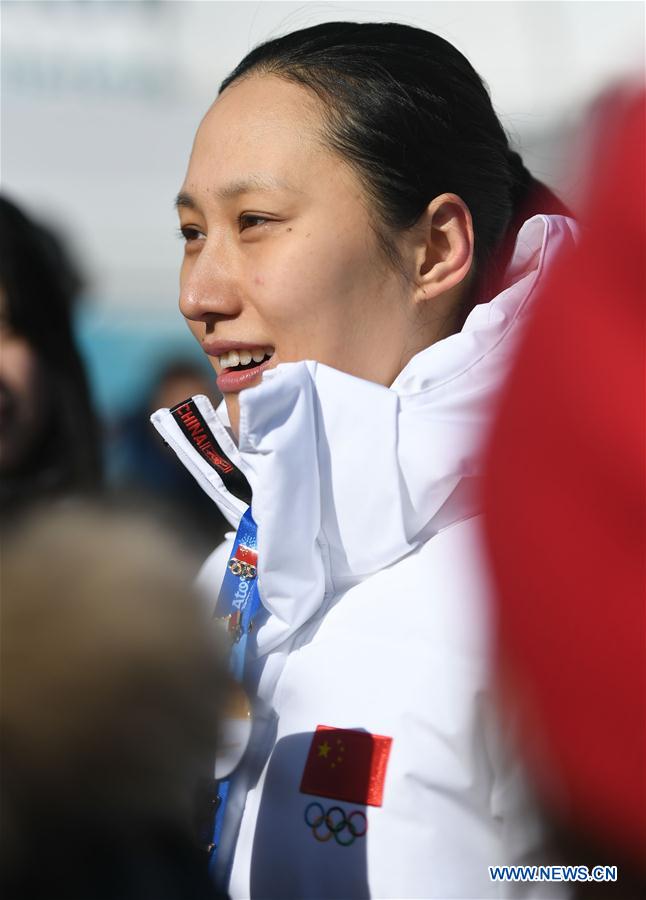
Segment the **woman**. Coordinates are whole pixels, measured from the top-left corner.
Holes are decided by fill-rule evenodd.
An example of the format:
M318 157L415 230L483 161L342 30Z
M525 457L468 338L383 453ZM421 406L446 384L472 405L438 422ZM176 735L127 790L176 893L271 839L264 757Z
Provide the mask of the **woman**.
M79 278L57 238L47 230L31 221L23 212L5 197L0 197L0 331L2 338L0 361L0 491L3 523L10 524L30 503L71 493L95 492L100 482L100 453L98 427L91 405L87 380L72 330L72 304L80 285Z
M225 404L216 413L202 397L152 416L156 426L236 528L251 501L257 527L258 584L262 605L248 636L246 677L258 695L250 750L230 783L214 869L234 897L499 897L501 886L490 882L487 867L511 855L516 861L533 851L537 836L490 712L488 684L485 575L479 563L478 486L482 432L538 275L561 244L571 241L572 224L561 216L534 218L523 227L507 266L534 182L505 137L480 78L457 50L434 34L397 24L326 23L270 42L252 51L226 80L199 128L177 207L186 248L181 277L181 311L216 371ZM213 553L201 575L215 601L232 544ZM542 189L539 210L564 212L554 197Z

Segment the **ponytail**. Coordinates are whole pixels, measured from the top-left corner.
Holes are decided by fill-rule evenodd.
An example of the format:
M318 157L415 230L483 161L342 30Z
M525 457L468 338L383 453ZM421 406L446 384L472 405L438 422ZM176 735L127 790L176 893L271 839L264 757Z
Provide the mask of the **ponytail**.
M488 272L482 273L480 280L479 293L474 302L482 302L487 300L502 288L502 282L513 253L517 235L524 222L538 214L567 216L573 218L573 214L568 208L545 184L534 177L526 167L519 153L510 149L507 155L509 169L512 175L511 199L512 203L512 213L504 235L495 255L490 262Z

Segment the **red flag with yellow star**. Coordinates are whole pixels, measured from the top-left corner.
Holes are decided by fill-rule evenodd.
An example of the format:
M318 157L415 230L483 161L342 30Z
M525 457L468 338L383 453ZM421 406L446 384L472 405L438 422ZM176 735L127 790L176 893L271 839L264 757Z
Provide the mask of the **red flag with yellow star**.
M319 724L312 739L300 786L300 792L350 802L378 806L382 805L383 789L387 765L393 738L358 730L340 729Z

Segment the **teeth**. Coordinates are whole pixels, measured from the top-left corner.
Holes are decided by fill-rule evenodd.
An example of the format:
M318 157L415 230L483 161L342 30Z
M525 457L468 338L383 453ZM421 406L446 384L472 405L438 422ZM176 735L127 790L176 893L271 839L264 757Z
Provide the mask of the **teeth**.
M230 368L234 368L240 365L248 365L252 360L256 363L260 363L267 357L272 357L275 350L271 347L259 347L252 350L239 350L241 351L232 350L224 354L219 357L219 362L222 369Z

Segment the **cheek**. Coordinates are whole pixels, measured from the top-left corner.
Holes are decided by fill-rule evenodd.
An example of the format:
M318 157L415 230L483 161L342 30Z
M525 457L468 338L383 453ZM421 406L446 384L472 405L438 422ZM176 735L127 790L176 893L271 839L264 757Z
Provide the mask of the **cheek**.
M265 319L298 330L310 328L313 324L331 326L338 317L345 317L370 290L371 266L365 243L345 233L318 234L313 229L298 240L296 236L278 252L269 252L252 277L253 287L258 307Z
M0 379L8 395L8 404L3 425L0 431L0 441L2 445L2 468L8 470L20 463L47 427L51 401L50 388L41 365L28 343L21 339L10 339L3 342L2 352L0 356Z
M14 396L25 410L36 403L39 383L39 367L37 358L28 343L24 339L13 338L3 341L2 355L0 353L0 376Z

